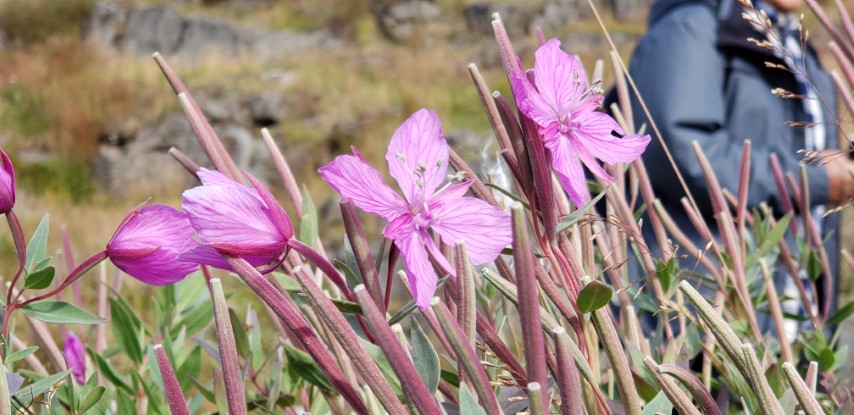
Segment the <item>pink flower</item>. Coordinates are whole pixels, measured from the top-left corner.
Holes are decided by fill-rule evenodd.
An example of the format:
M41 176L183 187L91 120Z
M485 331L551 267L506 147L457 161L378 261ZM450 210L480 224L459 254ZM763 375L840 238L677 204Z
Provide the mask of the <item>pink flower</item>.
M499 209L479 199L463 196L472 182L450 183L439 189L444 180L448 164L449 148L443 136L439 119L434 111L423 109L414 114L395 131L386 155L391 175L396 179L404 194L405 200L384 183L379 172L367 164L354 147L355 156L341 155L319 171L325 181L345 199L349 199L362 210L379 215L390 222L383 231L385 237L392 239L403 255L408 279L418 306L424 310L436 290L437 276L429 260L428 251L449 271L453 269L439 252L427 229L432 229L447 244L453 245L459 240L465 241L471 261L478 265L493 261L512 240L510 217Z
M537 124L551 158L552 165L563 187L577 206L581 206L589 199L582 163L595 175L607 181L615 180L594 160L598 159L610 164L632 162L644 151L651 138L647 135L625 135L614 119L605 113L596 111L604 99L598 86L588 89L586 73L577 59L561 50L559 39L550 39L535 52L534 85L524 73L519 72L512 74L511 83L519 110Z
M86 353L82 343L74 332L69 331L64 341L63 352L65 358L68 366L72 371L71 373L74 380L77 384L84 384L86 381Z
M220 172L203 168L197 172L203 185L184 192L182 205L198 235L203 245L194 247L181 255L180 260L210 265L222 269L231 269L219 253L244 258L255 267L273 262L285 251L288 241L294 234L293 228L284 210L276 201L270 192L253 177L247 174L254 187L247 187L232 180Z
M135 208L123 220L107 245L106 250L109 257L116 266L133 277L148 284L160 286L177 282L198 269L198 265L176 261L178 254L193 244L193 229L185 214L169 206L156 204L148 206Z
M12 210L15 203L15 176L13 166L6 153L0 149L0 162L2 165L0 169L0 214L5 214Z

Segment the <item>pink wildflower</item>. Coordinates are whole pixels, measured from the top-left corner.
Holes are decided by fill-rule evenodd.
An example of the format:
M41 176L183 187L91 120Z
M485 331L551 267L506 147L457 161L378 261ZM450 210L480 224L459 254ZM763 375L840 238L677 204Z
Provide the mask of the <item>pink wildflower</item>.
M180 260L205 264L224 269L231 269L219 253L243 258L255 267L273 262L285 251L288 241L294 234L293 228L285 212L268 190L255 179L247 174L254 187L248 187L232 180L220 172L203 168L197 172L203 185L184 192L182 205L198 235L203 245L194 247L181 255Z
M81 341L74 332L69 331L65 339L63 349L63 354L66 360L67 365L72 371L71 373L74 380L77 384L84 384L86 380L86 353Z
M106 250L109 257L116 266L136 279L151 285L166 285L180 281L188 274L198 269L199 265L177 261L178 254L197 242L193 241L194 231L186 215L169 206L155 204L134 209L123 220L107 245Z
M323 179L345 199L349 199L362 210L379 215L390 222L383 231L385 237L392 239L403 255L408 279L418 306L425 309L436 289L437 277L428 257L428 252L450 272L454 269L446 262L434 243L428 228L437 233L445 244L453 245L459 240L465 241L471 261L478 265L493 261L513 239L509 215L479 199L463 196L472 182L452 182L441 188L448 166L449 148L443 136L439 119L434 111L423 109L415 113L397 129L391 140L386 156L390 172L404 192L405 200L384 183L379 172L367 164L354 147L355 156L345 155L339 156L328 165L319 169Z
M552 165L563 187L577 206L581 206L589 199L582 163L595 175L607 181L615 181L594 159L611 164L632 162L644 151L650 140L648 135L626 135L612 117L596 110L604 100L598 86L588 87L586 73L578 60L560 49L560 41L552 38L535 52L534 85L523 72L515 72L511 79L512 88L520 111L538 124L545 146L549 151Z
M13 166L6 153L0 150L0 214L5 214L12 210L15 203L15 176Z

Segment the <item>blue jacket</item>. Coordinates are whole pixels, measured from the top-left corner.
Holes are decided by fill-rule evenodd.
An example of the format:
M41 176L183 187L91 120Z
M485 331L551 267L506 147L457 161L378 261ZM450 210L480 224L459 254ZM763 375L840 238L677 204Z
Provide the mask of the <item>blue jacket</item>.
M804 128L788 126L785 122L805 119L805 111L801 100L779 98L771 93L773 87L798 92L798 85L794 75L784 70L766 68L765 62L784 63L770 51L756 47L747 38L766 39L741 17L741 7L736 0L659 0L651 9L648 33L640 40L631 60L630 71L679 168L707 221L714 223L705 180L691 145L696 139L707 156L722 187L737 194L743 140L752 140L751 170L748 206L751 210L764 201L779 213L783 207L772 172L768 155L775 152L783 170L799 177L800 150L806 148ZM684 192L658 140L654 138L643 157L656 194L680 226L700 247L704 245L685 214L680 202ZM825 101L826 141L828 148L837 148L838 130L834 122L836 103L832 80L821 68L814 50L809 47L805 54L807 72L818 94ZM828 181L824 167L809 164L807 172L811 205L825 204L828 198ZM830 235L826 244L834 278L837 272L838 214L824 220L824 236ZM632 108L636 127L648 122L636 100ZM775 279L779 288L788 276L779 271ZM648 242L655 241L650 232L646 232Z

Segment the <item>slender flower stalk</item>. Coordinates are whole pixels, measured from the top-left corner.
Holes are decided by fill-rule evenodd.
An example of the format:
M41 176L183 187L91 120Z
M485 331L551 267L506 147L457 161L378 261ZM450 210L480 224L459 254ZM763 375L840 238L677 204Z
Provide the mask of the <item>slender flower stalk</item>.
M176 377L175 372L161 343L153 346L161 377L163 381L164 392L172 415L189 415L189 412L184 394Z
M649 355L643 358L643 362L649 372L661 388L679 414L690 415L709 415L702 413L694 407L690 397L681 390L674 380L669 377L664 375L660 372L659 367Z
M466 377L470 382L484 408L490 414L503 414L492 389L488 376L476 353L471 344L465 341L462 330L453 318L447 307L437 297L430 300L430 307L426 313L434 313L438 321L457 357L457 363L460 369L466 373Z
M13 415L12 406L12 401L7 378L5 364L2 358L3 353L0 353L0 415Z
M596 330L601 340L604 349L614 371L617 386L628 415L641 415L641 409L640 400L626 355L607 307L595 310L591 314L591 319Z
M700 380L689 371L681 367L670 364L657 365L655 370L659 373L669 375L680 381L691 394L696 402L698 402L701 412L705 415L720 415L721 413L716 402ZM646 363L646 359L643 361Z
M388 325L383 314L378 307L372 300L364 285L359 285L354 288L354 293L369 327L377 340L377 344L383 351L392 368L397 375L406 396L419 413L426 414L437 414L442 412L436 399L429 391L403 348Z
M302 268L294 270L293 274L302 288L309 303L337 341L341 343L342 348L346 353L361 376L374 392L381 403L389 413L405 413L405 408L392 390L389 384L383 376L375 362L359 342L359 337L342 314Z
M556 361L558 370L555 376L560 394L561 400L560 408L562 413L566 415L583 415L581 384L578 371L575 364L569 345L572 341L564 328L558 327L551 331L555 343Z
M260 272L244 259L230 256L226 254L225 258L229 265L241 278L274 312L287 326L293 332L300 335L291 336L292 340L303 347L313 358L335 388L350 405L354 411L360 414L367 414L367 408L355 389L347 381L343 373L314 331L296 309L284 298L283 294L262 276Z
M237 352L236 343L227 305L221 282L218 278L210 279L210 289L213 305L216 330L226 392L226 396L230 413L236 415L247 415L247 407L243 376Z
M754 345L747 343L741 345L741 350L744 356L743 361L748 373L747 380L756 397L760 407L763 413L771 415L783 415L784 413L779 401L774 394L769 384L765 375L765 371L760 365L755 353Z
M532 382L527 384L529 406L527 411L532 415L545 415L550 412L546 408L544 402L548 402L548 396L547 391L543 391L542 386L537 382Z
M527 373L529 379L541 385L548 385L545 363L545 346L540 318L539 293L532 248L525 222L525 212L521 206L512 207L514 265L516 269L516 275L518 291L518 308L521 325ZM546 406L548 402L541 402L540 406Z
M822 415L825 413L807 385L797 372L794 366L789 362L787 361L782 364L782 368L787 379L793 390L802 410L808 415Z
M375 303L379 305L384 304L383 299L382 289L380 284L379 275L368 241L363 229L362 224L358 217L352 202L348 200L340 201L341 212L346 234L355 258L360 273L365 284Z
M457 273L458 280L457 305L457 314L458 322L470 343L474 344L475 340L476 324L476 290L473 272L466 249L464 241L458 241L456 245L455 266Z

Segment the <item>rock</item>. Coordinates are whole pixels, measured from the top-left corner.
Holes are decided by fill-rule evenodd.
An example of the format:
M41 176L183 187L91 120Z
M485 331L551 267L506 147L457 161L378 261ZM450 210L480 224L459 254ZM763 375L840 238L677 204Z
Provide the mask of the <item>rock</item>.
M256 126L263 127L267 127L278 124L281 120L282 114L283 102L282 97L278 94L270 92L266 92L251 100L248 105L249 109L249 113L252 121Z
M181 46L185 23L183 17L163 5L150 8L133 11L127 14L127 23L124 33L121 37L121 41L126 52L133 54L150 54L158 51L166 55L176 52Z
M617 20L626 21L630 21L643 20L648 14L648 12L655 0L606 0Z
M209 55L235 56L268 60L318 47L329 48L337 47L338 42L327 30L307 34L283 31L273 32L243 27L216 19L203 17L185 17L166 6L136 8L108 3L99 3L93 9L92 14L84 26L83 37L103 52L145 55L158 51L164 55L181 56L196 58Z
M441 22L441 10L430 0L405 0L395 2L390 5L376 8L375 11L381 31L390 38L397 41L412 41L419 37L428 38L436 34L438 26Z
M544 2L538 14L531 22L531 33L537 27L541 27L544 33L556 32L565 28L568 24L589 18L592 14L586 0L559 0Z
M500 16L509 36L514 37L527 34L530 24L532 16L531 10L527 10L512 4L476 3L466 7L464 11L464 16L468 30L475 33L484 35L493 36L493 31L492 22L494 13L499 13Z

